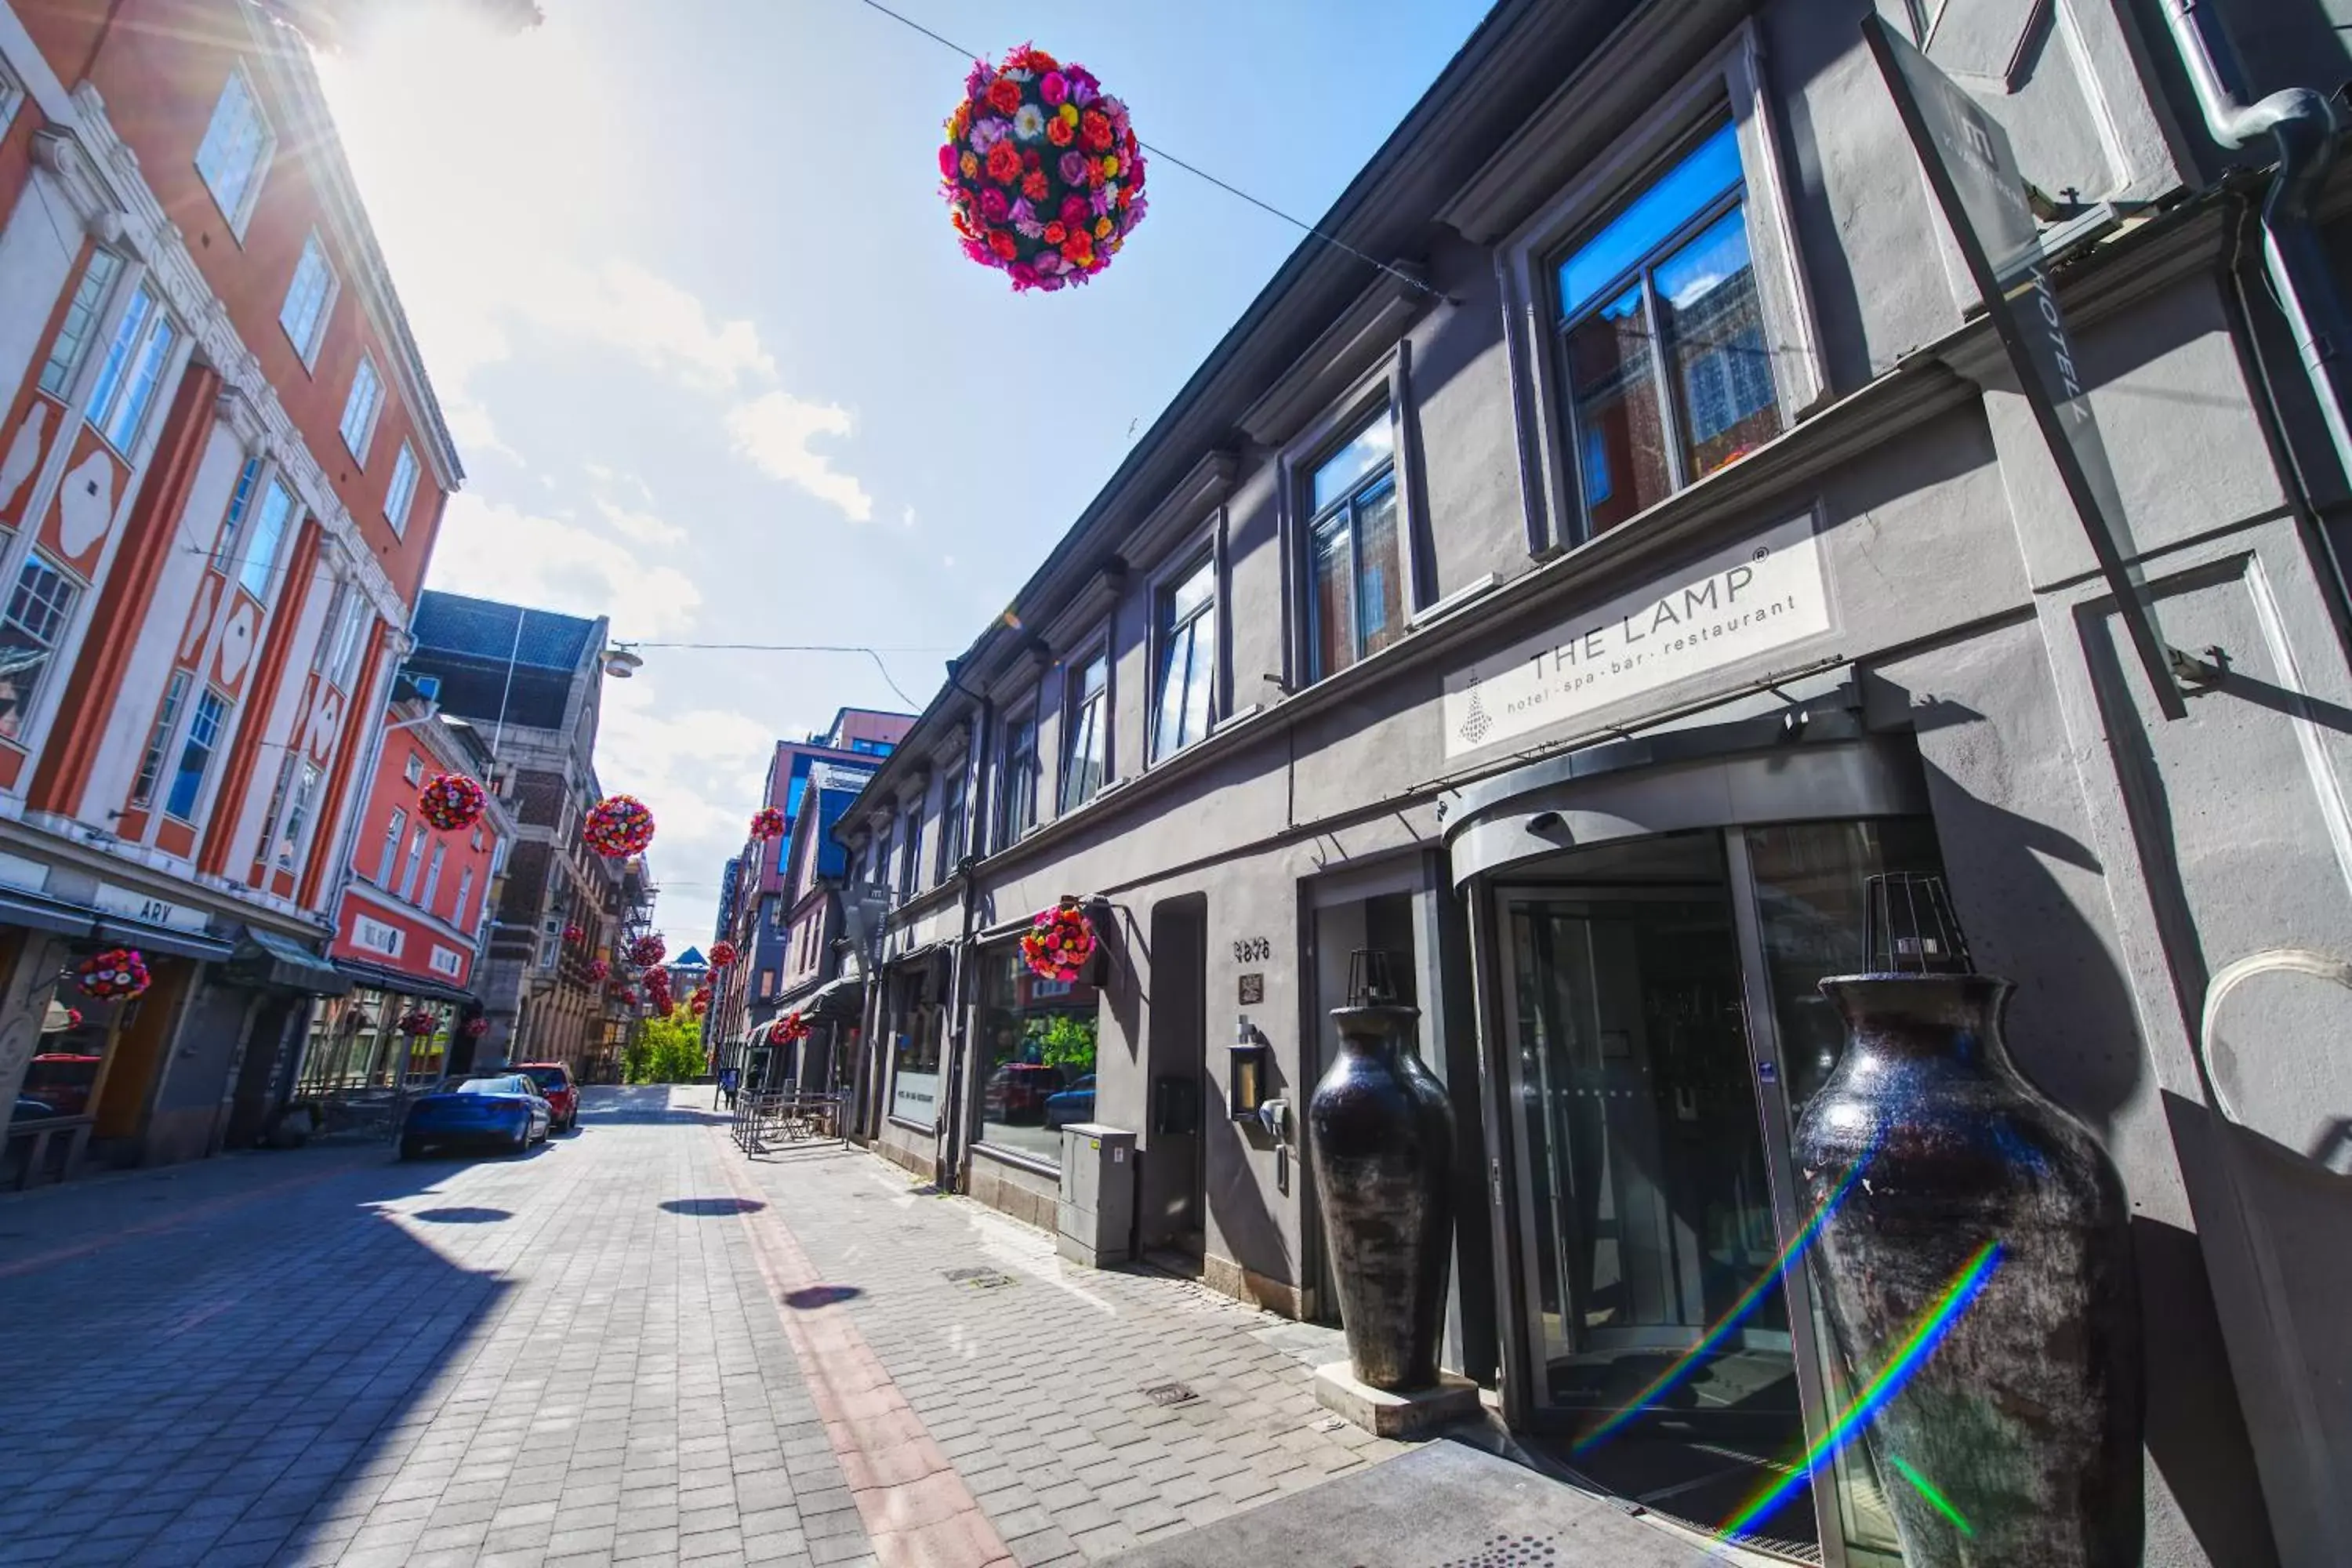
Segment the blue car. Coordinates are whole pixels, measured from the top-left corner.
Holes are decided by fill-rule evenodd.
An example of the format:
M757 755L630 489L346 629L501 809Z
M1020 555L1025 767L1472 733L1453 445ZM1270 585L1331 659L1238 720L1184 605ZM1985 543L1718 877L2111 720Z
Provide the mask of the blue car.
M433 1147L488 1144L517 1154L547 1138L552 1121L551 1108L527 1074L467 1079L454 1089L425 1096L411 1103L403 1124L398 1152L402 1160L416 1159Z
M1055 1130L1071 1124L1089 1122L1094 1119L1096 1096L1094 1074L1087 1074L1081 1077L1068 1088L1046 1097L1043 1108L1043 1124L1046 1130Z

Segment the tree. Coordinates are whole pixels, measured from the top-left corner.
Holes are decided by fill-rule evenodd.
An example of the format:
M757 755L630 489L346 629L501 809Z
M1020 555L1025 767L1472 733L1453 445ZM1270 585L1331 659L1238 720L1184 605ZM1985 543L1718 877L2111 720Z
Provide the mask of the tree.
M700 1037L700 1023L681 1006L664 1016L649 1016L641 1023L636 1038L624 1053L624 1077L629 1083L672 1083L695 1081L705 1072L706 1058Z

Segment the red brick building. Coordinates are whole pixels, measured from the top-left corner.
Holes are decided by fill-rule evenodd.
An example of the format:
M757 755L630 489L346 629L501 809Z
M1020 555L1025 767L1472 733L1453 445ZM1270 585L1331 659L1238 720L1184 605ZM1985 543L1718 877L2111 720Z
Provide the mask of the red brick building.
M438 773L456 773L481 782L494 775L489 749L471 725L444 719L404 679L397 683L366 796L356 820L330 956L355 984L349 996L323 999L313 1011L299 1079L304 1096L424 1082L473 1067L488 1024L482 1013L477 972L514 833L512 819L499 795L488 793L483 817L462 829L438 830L417 808L420 789ZM428 1020L430 1028L403 1029L403 1020Z
M0 5L0 1080L16 1109L0 1179L88 1149L113 1163L191 1157L247 1138L285 1087L312 998L349 988L320 955L333 927L340 851L445 503L463 476L299 37L282 19L305 8L229 0L16 0ZM154 983L136 1002L81 998L70 973L83 956L119 944L142 952Z

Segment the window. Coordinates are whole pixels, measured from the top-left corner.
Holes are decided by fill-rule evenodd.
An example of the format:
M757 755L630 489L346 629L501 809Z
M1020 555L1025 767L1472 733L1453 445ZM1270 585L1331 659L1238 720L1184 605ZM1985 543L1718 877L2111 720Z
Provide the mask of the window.
M241 527L251 508L253 495L262 467L262 460L258 456L247 458L242 466L215 542L212 564L217 569L226 571L234 558L234 548Z
M339 426L344 443L355 459L363 466L382 400L382 384L372 357L363 355L357 366Z
M1151 751L1155 760L1173 753L1206 734L1211 716L1214 658L1214 560L1204 557L1198 565L1160 593L1157 609L1160 666Z
M1556 268L1561 360L1582 507L1590 533L1611 529L1780 433L1780 407L1745 221L1742 173L1735 127L1727 121L1683 151L1612 218L1573 248Z
M410 784L422 784L425 771L424 760L421 754L413 751L408 755L404 770L404 780Z
M1034 711L1007 721L999 773L1000 789L997 801L995 847L1001 849L1013 844L1035 822L1037 777L1036 720Z
M1309 679L1322 679L1389 645L1403 631L1403 566L1391 416L1385 407L1314 469L1308 487L1312 515L1307 542Z
M235 67L229 74L196 154L195 165L236 235L241 237L257 196L274 145L274 135L242 67Z
M463 930L467 925L467 910L471 897L475 878L474 867L467 866L462 868L458 887L450 918L453 924Z
M66 397L102 310L109 289L121 268L121 259L113 252L94 249L82 273L42 370L38 384L41 391L61 399Z
M446 841L435 841L418 904L426 913L431 913L436 899L446 850Z
M412 832L401 877L399 897L404 901L412 901L423 859L424 847L428 836L427 826L419 822Z
M331 684L348 689L353 674L362 632L370 620L367 600L356 584L346 583L341 589L331 636L321 641L322 662L320 667Z
M400 845L406 820L404 810L395 809L392 814L382 846L380 860L374 881L387 890L391 889Z
M26 557L0 623L0 738L20 741L74 605L78 591L72 581L37 553Z
M144 807L151 804L159 778L171 731L184 705L190 678L186 671L173 670L158 710L132 792L132 805Z
M920 884L923 819L921 805L919 801L908 810L906 820L905 841L899 869L899 894L902 899L911 897Z
M895 843L895 824L884 828L874 848L869 881L887 889L889 884Z
M300 763L298 781L291 791L276 839L275 860L279 868L291 871L295 868L321 776L321 770L314 763L305 760Z
M982 1142L1052 1164L1059 1163L1064 1124L1091 1121L1098 1024L1098 993L1087 984L1046 980L1033 974L1020 959L1017 944L1007 942L981 956Z
M210 763L216 749L228 708L228 699L209 688L199 699L193 711L165 805L166 814L185 822L193 822Z
M258 509L255 527L246 548L237 580L247 592L266 602L277 556L295 509L292 497L281 481L273 479Z
M760 973L758 994L761 998L767 998L772 996L775 989L776 974L772 969L761 969Z
M850 749L856 752L879 756L887 756L893 750L893 742L866 739L857 739L850 742Z
M319 236L314 229L308 237L280 311L279 321L306 368L313 368L338 290L339 284Z
M411 445L404 440L398 450L385 503L385 515L395 534L404 536L419 477L418 466Z
M966 782L964 759L958 758L947 767L942 784L941 829L939 840L935 880L943 881L953 874L964 857L966 837L965 810Z
M1108 652L1092 654L1070 679L1066 721L1065 760L1061 807L1065 812L1085 805L1101 787L1108 772Z
M122 313L92 389L85 413L100 435L120 453L130 452L178 338L177 331L145 285L135 289Z

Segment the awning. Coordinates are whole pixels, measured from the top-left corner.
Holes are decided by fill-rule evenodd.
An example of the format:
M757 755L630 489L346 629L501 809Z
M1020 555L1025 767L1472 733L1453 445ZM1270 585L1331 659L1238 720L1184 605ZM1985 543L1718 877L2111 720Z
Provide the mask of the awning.
M345 995L352 988L352 979L330 962L289 939L269 931L247 926L228 966L231 979L260 987L274 987L321 997Z
M364 962L339 957L333 961L333 967L360 984L423 1000L441 1001L463 1006L474 1005L477 999L468 992Z
M811 1019L855 1020L862 1014L865 983L862 977L845 976L828 983L811 994L799 1008L804 1017Z
M136 948L143 953L153 952L215 963L231 957L236 948L229 942L194 933L173 930L135 921L106 919L98 921L94 938L101 942Z
M77 937L89 937L94 929L95 918L89 910L26 893L0 891L0 925L16 925Z

